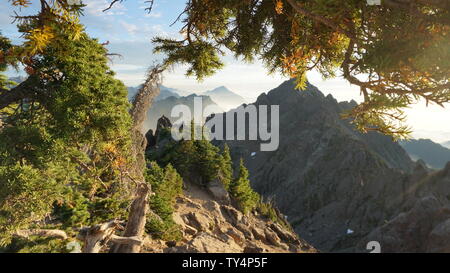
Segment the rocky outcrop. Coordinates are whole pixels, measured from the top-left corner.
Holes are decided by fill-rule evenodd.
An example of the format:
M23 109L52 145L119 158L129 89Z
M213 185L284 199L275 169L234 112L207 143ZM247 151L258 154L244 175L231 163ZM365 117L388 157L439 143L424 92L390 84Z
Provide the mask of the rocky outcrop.
M445 207L433 196L427 196L417 201L415 205L411 210L401 213L384 225L375 229L362 241L359 247L362 249L368 241L378 241L382 247L382 252L450 252L450 207Z
M316 252L315 248L299 238L292 232L271 221L252 214L244 215L226 201L216 199L215 195L206 189L197 185L186 183L185 195L177 199L173 219L180 227L183 233L183 240L179 242L166 242L151 240L147 240L144 246L147 251L152 252L181 253L262 253L270 252L285 253L292 252L297 253Z
M411 206L405 205L400 213L381 226L374 229L368 236L361 240L359 245L359 249L363 249L364 241L377 241L381 244L383 252L413 252L450 253L450 204L449 200L450 194L450 163L441 171L429 173L423 163L418 163L413 175L409 179L412 185L409 189L413 194L409 198L405 204L414 204Z
M223 184L220 180L216 179L208 184L207 187L208 192L216 199L227 204L231 203L229 194L223 185Z
M145 136L147 140L147 145L146 150L152 149L155 153L161 153L164 147L167 143L172 141L171 136L172 123L171 123L170 119L163 115L163 116L159 118L157 122L157 126L155 131L153 134L153 130L149 130L146 134Z

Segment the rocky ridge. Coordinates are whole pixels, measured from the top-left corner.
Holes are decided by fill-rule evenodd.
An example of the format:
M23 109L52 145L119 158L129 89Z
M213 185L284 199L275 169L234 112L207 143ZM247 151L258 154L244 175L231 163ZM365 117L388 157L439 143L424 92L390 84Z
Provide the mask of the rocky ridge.
M167 242L148 239L144 245L144 252L177 253L290 253L311 253L317 251L306 242L298 238L296 234L287 230L279 225L253 214L244 215L230 204L228 197L225 195L220 198L213 194L209 190L193 184L185 184L184 195L177 198L173 219L181 228L183 236L182 242Z

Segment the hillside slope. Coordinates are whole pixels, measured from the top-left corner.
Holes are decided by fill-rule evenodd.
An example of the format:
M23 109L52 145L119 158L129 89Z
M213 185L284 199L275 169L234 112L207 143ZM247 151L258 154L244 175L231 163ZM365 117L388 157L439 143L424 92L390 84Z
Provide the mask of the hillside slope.
M277 252L317 252L314 248L304 241L298 238L281 213L270 204L262 202L257 194L250 188L244 165L239 167L238 175L233 174L233 163L227 148L222 151L206 140L188 140L174 141L167 132L171 130L172 125L169 119L162 116L158 121L154 135L151 130L146 136L148 141L146 156L149 162L148 179L155 182L155 213L164 218L156 218L156 222L164 222L168 224L165 228L160 225L152 225L149 230L149 236L169 240L175 239L166 230L173 234L181 232L181 236L176 237L175 241L168 242L147 240L146 249L150 252L197 252L216 253L245 252L250 253ZM173 195L175 201L168 209L168 193L174 193L180 185L172 170L176 170L180 175L183 191L183 195ZM165 169L166 173L162 174L159 165ZM168 211L172 211L168 220Z

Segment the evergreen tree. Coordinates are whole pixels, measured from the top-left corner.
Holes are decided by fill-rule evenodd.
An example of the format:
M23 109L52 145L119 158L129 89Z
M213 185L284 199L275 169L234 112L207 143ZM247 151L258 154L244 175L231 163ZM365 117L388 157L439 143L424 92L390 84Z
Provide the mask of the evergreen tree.
M218 175L220 164L220 158L219 149L213 145L207 140L198 140L194 142L195 152L195 164L194 166L196 173L200 175L201 185L205 185L210 182L216 179Z
M220 179L224 185L225 188L228 192L230 189L230 185L233 180L233 164L230 153L230 150L227 144L225 142L223 153L222 151L220 166Z
M172 216L173 214L176 197L182 194L183 180L174 168L170 164L163 169L154 162L151 162L146 174L146 180L151 184L154 194L149 200L150 208L154 214L149 214L146 226L147 232L154 237L168 241L173 240L177 240L181 238L181 233L179 228L173 220Z
M251 211L257 207L260 199L259 195L251 187L250 182L248 178L249 175L247 170L242 159L241 158L238 175L235 179L230 186L230 192L231 196L235 198L241 210L246 214Z
M96 41L83 34L76 40L66 38L64 42L50 43L28 63L30 75L24 84L34 93L24 99L9 105L3 113L4 126L0 131L0 244L4 245L10 242L13 234L19 229L38 228L44 218L50 216L58 220L58 224L65 228L71 228L94 224L125 216L128 197L123 190L122 174L130 160L128 152L130 144L130 129L131 121L128 112L127 89L122 83L114 78L114 73L108 68L105 48Z
M2 52L7 52L12 46L11 41L5 37L3 37L0 31L0 88L7 89L10 82L9 82L7 77L3 74L7 69L7 64L1 60L2 57L3 59ZM1 119L0 122L1 124Z

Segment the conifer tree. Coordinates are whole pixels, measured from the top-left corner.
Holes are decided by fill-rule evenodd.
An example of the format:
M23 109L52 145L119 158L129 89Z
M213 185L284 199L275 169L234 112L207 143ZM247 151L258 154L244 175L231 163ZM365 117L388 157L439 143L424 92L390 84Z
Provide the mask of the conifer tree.
M251 187L250 182L248 178L249 174L247 169L244 164L243 159L241 159L240 162L238 175L234 180L230 186L230 192L232 197L234 197L243 213L247 214L248 213L257 207L260 199L259 195Z
M149 201L151 209L153 213L148 216L149 219L146 225L147 232L154 237L165 240L178 240L181 236L179 228L173 220L173 214L176 197L182 194L183 180L171 164L167 165L164 169L160 167L155 162L151 162L146 174L146 181L151 184L154 194Z
M9 105L3 112L3 127L0 132L0 244L8 244L14 233L21 229L39 228L39 224L43 218L50 215L58 220L66 228L70 222L71 228L94 224L126 216L126 205L129 201L122 180L127 164L132 161L129 157L131 119L128 113L129 106L126 87L119 81L114 78L114 73L108 68L105 48L96 41L83 34L76 40L65 38L64 43L50 44L29 63L31 73L23 85L35 92L24 99Z
M230 185L233 180L233 165L231 157L230 152L229 146L225 143L223 151L221 155L220 170L220 178L226 190L229 191L230 189Z

